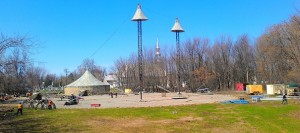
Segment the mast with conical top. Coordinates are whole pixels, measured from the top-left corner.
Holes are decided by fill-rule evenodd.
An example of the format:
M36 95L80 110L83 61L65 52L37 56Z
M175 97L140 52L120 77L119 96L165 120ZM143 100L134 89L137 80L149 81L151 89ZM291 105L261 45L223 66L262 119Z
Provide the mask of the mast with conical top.
M141 5L139 4L138 3L137 9L132 19L130 20L135 21L137 21L138 27L138 56L139 72L139 78L140 94L140 100L142 100L143 81L143 60L142 43L142 21L145 21L149 19L143 14L143 13L141 9Z
M184 32L184 31L179 22L179 21L177 17L174 25L172 29L171 30L171 31L176 33L176 42L177 56L176 60L177 74L178 79L177 82L178 82L177 84L178 94L180 94L181 78L181 73L180 58L181 57L180 42L179 34L180 32Z

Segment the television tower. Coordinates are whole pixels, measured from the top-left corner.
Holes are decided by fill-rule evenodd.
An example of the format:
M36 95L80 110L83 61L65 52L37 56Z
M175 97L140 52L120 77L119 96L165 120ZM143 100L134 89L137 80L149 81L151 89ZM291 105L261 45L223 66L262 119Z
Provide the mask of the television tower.
M178 81L177 86L179 96L181 93L180 94L181 79L180 75L181 71L180 60L181 54L180 45L180 41L179 34L180 32L184 32L184 31L179 22L178 18L177 17L174 25L172 29L171 30L171 31L176 33L176 47L177 51L176 56L177 56L176 61L177 59L176 63L177 71Z
M143 60L142 43L142 21L145 21L149 19L143 14L143 13L141 9L141 5L139 4L138 3L137 9L132 19L130 20L135 21L137 21L138 29L138 56L139 72L139 77L140 93L140 100L142 100L143 81Z

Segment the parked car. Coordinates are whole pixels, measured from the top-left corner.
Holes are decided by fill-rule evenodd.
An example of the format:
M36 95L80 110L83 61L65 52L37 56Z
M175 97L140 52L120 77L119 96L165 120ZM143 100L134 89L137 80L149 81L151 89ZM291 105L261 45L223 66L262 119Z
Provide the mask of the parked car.
M204 93L208 93L209 92L209 88L200 88L196 90L198 91L196 92Z

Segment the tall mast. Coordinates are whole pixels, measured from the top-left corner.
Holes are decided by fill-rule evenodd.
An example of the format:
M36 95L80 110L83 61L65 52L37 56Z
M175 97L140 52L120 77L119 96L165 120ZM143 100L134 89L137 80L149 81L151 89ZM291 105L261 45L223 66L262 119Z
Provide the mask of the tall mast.
M138 31L138 56L139 72L139 78L140 94L140 100L142 100L142 92L144 87L143 84L143 60L142 43L142 21L145 21L149 19L143 14L143 13L141 9L141 5L139 4L138 3L137 9L132 19L130 20L135 21L137 21Z
M177 76L177 86L178 94L180 94L181 78L181 71L182 73L181 67L181 63L180 63L181 61L180 56L181 58L180 42L179 34L180 32L184 32L184 31L179 22L178 18L176 18L175 23L172 29L171 30L171 31L176 33L176 47L177 51L176 56L177 56L176 60Z

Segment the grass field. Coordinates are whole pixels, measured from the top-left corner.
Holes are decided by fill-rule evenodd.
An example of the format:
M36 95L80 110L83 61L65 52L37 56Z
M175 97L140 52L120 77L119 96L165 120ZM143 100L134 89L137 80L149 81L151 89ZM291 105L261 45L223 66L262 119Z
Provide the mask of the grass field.
M0 132L84 132L93 132L97 133L101 132L106 133L112 132L116 133L119 132L138 133L142 132L151 133L160 133L203 132L220 132L224 133L228 132L233 133L239 132L246 133L295 133L300 131L300 105L297 101L292 101L287 105L281 105L279 101L263 101L265 102L253 103L246 105L220 104L207 104L184 106L158 107L130 108L95 109L68 109L42 110L24 109L22 116L12 116L12 119L2 120L0 126Z

